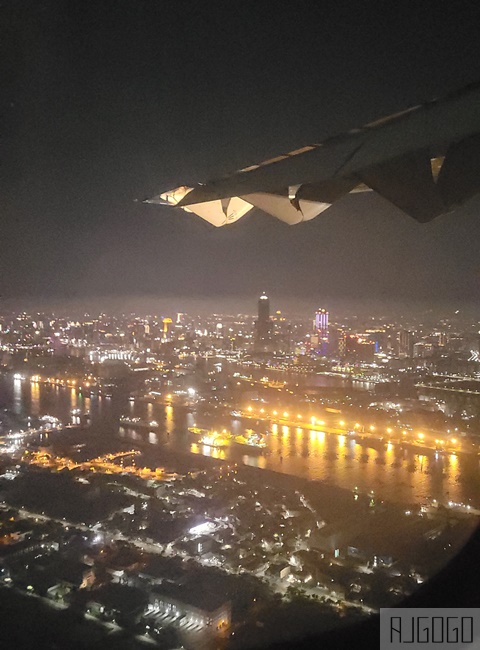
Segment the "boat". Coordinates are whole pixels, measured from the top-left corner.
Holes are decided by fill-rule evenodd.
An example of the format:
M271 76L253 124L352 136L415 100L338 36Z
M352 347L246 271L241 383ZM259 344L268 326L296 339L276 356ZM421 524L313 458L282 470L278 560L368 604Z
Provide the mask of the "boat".
M196 427L188 427L188 431L194 435L209 436L217 436L221 435L221 437L229 441L232 439L232 435L227 429L223 429L220 433L216 430L212 429L208 429Z
M188 427L188 431L193 434L198 435L207 435L211 432L207 429L194 426Z
M63 426L60 420L53 416L48 415L44 415L39 418L39 423L38 430L45 431L51 431L63 428Z
M199 443L205 446L216 448L223 448L228 446L228 440L222 436L215 433L209 435L205 435L200 438Z
M252 450L262 450L266 448L266 442L264 436L251 430L246 430L244 435L239 435L233 436L232 442L236 444L236 445L245 446Z
M119 419L120 424L126 426L131 427L144 428L148 428L150 429L159 427L159 423L154 420L148 421L137 417L121 416Z

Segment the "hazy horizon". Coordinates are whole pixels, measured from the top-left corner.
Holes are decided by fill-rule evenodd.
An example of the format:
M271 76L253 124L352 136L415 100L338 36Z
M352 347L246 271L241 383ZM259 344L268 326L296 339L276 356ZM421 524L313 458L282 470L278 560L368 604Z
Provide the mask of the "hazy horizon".
M0 301L0 313L10 311L14 312L29 311L55 313L59 315L78 316L103 312L114 315L134 313L140 315L153 315L164 316L182 312L191 315L206 316L210 314L235 315L241 314L254 316L257 311L257 301L260 294L238 296L231 298L215 296L164 296L146 295L100 296L85 298L51 298L47 297L6 299ZM480 309L474 302L456 301L397 301L353 300L334 298L326 296L315 301L280 295L269 292L271 315L280 310L286 316L312 317L316 309L325 308L331 313L331 319L356 316L363 318L371 317L376 319L387 318L395 319L421 317L471 319L480 318Z

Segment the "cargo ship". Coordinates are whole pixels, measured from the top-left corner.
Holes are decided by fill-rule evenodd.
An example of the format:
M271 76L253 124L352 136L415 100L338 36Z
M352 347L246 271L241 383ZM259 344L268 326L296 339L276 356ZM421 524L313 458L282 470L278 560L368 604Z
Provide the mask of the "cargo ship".
M221 435L215 432L211 433L212 434L202 436L199 440L199 443L205 446L216 448L224 448L228 446L229 440L225 438Z
M225 429L220 432L212 429L209 430L196 427L189 427L188 431L196 436L200 436L198 443L218 448L230 446L243 448L246 451L263 451L266 447L266 441L264 436L250 429L246 430L244 434L234 435Z
M207 435L211 433L212 432L207 429L194 426L188 427L188 431L193 434L196 435Z
M239 435L233 436L232 442L236 445L247 447L249 451L255 450L260 451L266 448L267 444L264 436L252 430L246 430L245 435Z

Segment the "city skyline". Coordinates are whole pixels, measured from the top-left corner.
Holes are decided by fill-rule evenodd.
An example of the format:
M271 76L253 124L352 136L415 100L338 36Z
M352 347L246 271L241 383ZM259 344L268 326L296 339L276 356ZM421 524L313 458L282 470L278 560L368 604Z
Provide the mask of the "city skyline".
M138 650L149 647L203 650L293 647L349 648L378 646L380 611L393 607L474 606L479 603L480 441L480 197L469 199L478 190L480 69L479 3L431 2L356 5L352 2L318 3L173 3L162 0L129 0L75 4L54 0L22 0L0 3L3 132L1 169L2 221L0 232L0 553L0 644L26 650L60 648ZM147 203L184 196L184 210Z
M457 310L413 317L342 316L323 302L301 317L281 312L270 293L255 294L246 314L162 311L115 314L106 307L94 314L56 313L0 310L0 480L5 502L0 511L0 599L19 597L51 607L56 634L61 609L82 604L79 621L95 621L106 634L134 632L138 640L180 639L185 649L214 648L222 638L232 650L252 647L245 639L257 637L267 647L276 640L299 639L307 630L321 635L326 619L345 627L385 607L410 602L466 542L480 518L478 475L480 408L480 321ZM24 615L26 605L14 609L14 617ZM305 625L298 629L299 612L305 616ZM293 628L284 623L292 615Z

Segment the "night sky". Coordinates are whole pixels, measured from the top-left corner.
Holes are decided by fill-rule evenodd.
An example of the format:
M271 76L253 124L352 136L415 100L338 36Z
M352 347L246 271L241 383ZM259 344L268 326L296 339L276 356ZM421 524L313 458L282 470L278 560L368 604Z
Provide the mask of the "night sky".
M81 298L129 295L204 296L212 300L269 293L325 301L331 298L396 301L475 300L480 282L478 198L456 213L422 226L374 194L347 197L313 221L292 228L256 210L231 227L215 229L191 214L136 202L181 184L202 181L310 143L450 91L480 79L479 2L316 3L127 1L70 3L15 0L0 3L3 136L0 175L2 206L0 245L0 294L5 298Z

